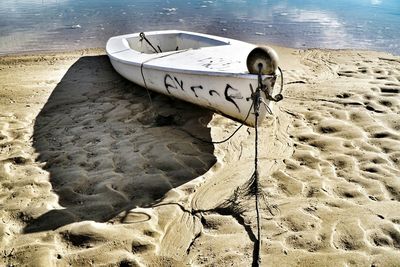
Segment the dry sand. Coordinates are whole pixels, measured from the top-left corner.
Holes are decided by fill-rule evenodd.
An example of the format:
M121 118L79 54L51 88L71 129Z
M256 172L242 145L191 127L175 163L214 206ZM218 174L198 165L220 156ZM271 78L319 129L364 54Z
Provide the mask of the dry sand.
M254 198L239 196L231 202L235 189L249 179L253 171L254 129L245 127L226 144L212 145L201 142L188 133L210 140L221 140L232 132L239 124L207 110L154 93L151 105L145 90L125 80L115 73L102 50L89 50L67 53L1 57L0 62L0 266L251 266L253 261L256 227ZM285 99L276 106L274 115L261 128L261 183L269 205L261 205L262 223L262 266L400 266L400 58L383 53L359 51L299 50L277 48L282 60L286 84Z

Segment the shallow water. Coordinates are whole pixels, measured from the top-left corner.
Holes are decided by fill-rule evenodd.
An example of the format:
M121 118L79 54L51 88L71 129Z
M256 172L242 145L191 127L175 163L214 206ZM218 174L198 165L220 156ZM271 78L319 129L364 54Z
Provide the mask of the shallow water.
M338 0L334 1L298 0L212 0L206 1L184 0L171 0L167 1L153 0L0 0L0 53L8 53L43 50L66 50L93 47L104 47L108 37L128 33L164 29L181 29L219 35L257 43L268 43L294 47L353 48L385 51L400 55L400 0Z

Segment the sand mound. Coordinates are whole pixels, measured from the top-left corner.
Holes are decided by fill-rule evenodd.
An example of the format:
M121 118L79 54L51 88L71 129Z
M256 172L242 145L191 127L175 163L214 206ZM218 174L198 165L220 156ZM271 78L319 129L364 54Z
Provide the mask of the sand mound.
M253 172L254 129L244 127L229 142L219 145L209 145L194 137L217 141L229 135L239 124L209 111L151 92L152 104L145 90L125 80L115 73L102 51L83 51L53 55L0 57L0 184L2 205L0 227L0 247L3 265L48 266L61 265L94 266L250 266L255 260L256 224L253 198L235 194L235 189L246 183ZM261 127L261 181L267 204L262 204L262 261L267 266L400 266L400 119L400 59L383 53L348 51L296 50L277 48L282 60L286 85L285 98L275 109L275 114Z

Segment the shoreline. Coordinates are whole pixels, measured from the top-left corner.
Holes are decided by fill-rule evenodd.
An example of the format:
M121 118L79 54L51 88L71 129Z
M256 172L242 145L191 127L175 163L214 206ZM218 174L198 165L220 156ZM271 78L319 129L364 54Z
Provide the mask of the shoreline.
M61 51L55 50L42 50L34 51L36 50L28 51L23 51L19 52L9 53L0 54L0 58L21 57L32 57L49 56L70 55L82 54L82 55L89 54L102 54L102 53L106 54L105 48L97 47L93 47L95 48L87 48L72 50L59 50Z
M186 133L190 132L210 141L223 139L238 127L237 123L207 110L157 94L152 94L152 105L148 100L147 92L122 78L113 71L104 50L99 48L73 51L0 56L0 185L3 204L0 225L0 249L5 255L0 261L4 265L28 266L89 265L181 266L186 265L249 266L254 262L255 226L254 199L235 193L235 189L247 182L253 170L254 129L241 129L230 142L218 145L203 144ZM355 50L295 49L273 46L278 51L285 76L285 98L274 108L275 116L261 126L260 176L262 189L266 195L269 207L262 205L262 261L281 266L400 266L400 183L398 179L400 172L400 126L398 119L400 108L400 57L388 53ZM156 122L161 116L173 119L162 126Z
M105 48L105 44L104 47L89 47L77 49L47 50L30 50L14 52L8 52L0 53L0 57L25 56L40 56L58 54L68 54L81 52L88 53L97 51L98 52L102 51L102 52L106 53ZM261 45L259 46L265 45L270 46L274 48L288 49L295 50L310 50L333 51L350 51L354 52L359 51L361 52L384 53L388 54L389 56L398 57L400 56L387 51L381 51L375 50L356 48L334 48L312 47L293 47L272 43L263 44L261 43L253 43L256 45Z

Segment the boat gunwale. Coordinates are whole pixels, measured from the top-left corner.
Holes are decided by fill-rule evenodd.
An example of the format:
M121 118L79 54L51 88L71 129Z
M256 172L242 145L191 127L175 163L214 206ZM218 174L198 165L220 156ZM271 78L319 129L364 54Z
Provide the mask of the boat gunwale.
M184 69L169 67L162 67L145 63L143 63L128 61L113 57L109 54L108 54L111 60L115 60L116 61L127 65L136 67L141 68L142 64L144 69L151 69L161 71L179 73L190 74L194 75L215 76L221 76L237 78L243 78L253 80L257 80L259 75L247 73L237 73L217 71L208 71L196 70ZM276 75L262 75L263 79L276 77Z
M191 74L195 75L214 76L220 76L238 78L243 78L247 79L254 80L258 79L258 75L255 74L235 72L227 72L215 70L211 71L202 70L186 69L170 67L158 66L147 62L172 55L189 51L193 51L193 49L187 49L176 51L170 51L158 54L162 54L161 56L152 58L150 57L142 62L126 60L113 55L129 51L127 52L135 53L139 55L144 54L140 52L131 48L127 48L122 50L111 53L106 49L107 54L110 59L127 65L141 68L152 69L160 71L179 73ZM209 38L227 43L226 45L228 46L242 43L252 45L241 41L228 38L204 34L184 31L174 30L168 30L166 31L158 31L148 32L152 35L170 33L182 33ZM115 39L121 40L122 43L127 38L139 36L139 33L134 33L132 34L122 35L110 38L107 43L107 49L109 44L110 40ZM262 75L263 79L276 77L276 75ZM207 47L208 50L213 47ZM195 50L201 50L201 48ZM150 54L153 55L158 55L156 54Z

